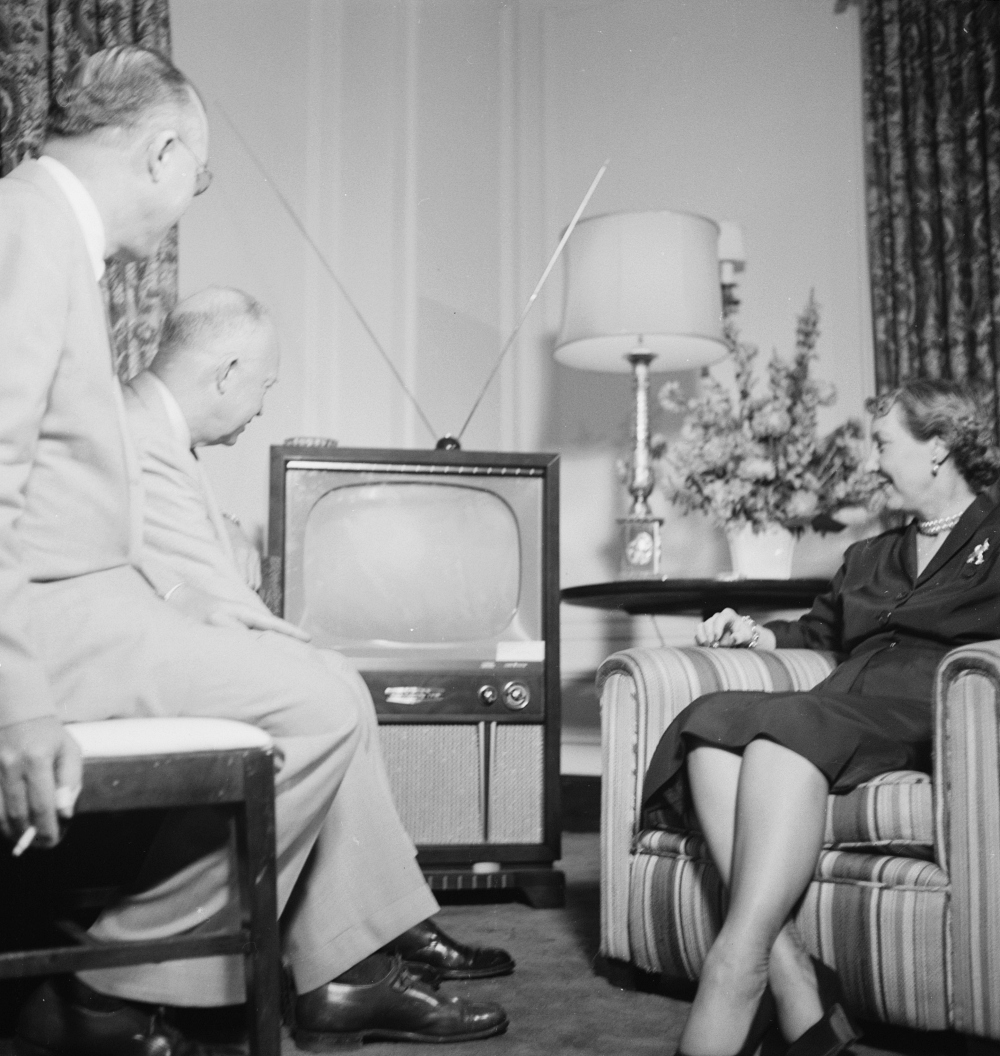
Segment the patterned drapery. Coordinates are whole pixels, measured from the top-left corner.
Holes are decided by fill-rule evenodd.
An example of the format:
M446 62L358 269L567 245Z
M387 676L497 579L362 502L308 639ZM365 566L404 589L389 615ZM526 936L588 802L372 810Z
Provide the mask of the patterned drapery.
M132 43L147 46L170 55L168 0L0 0L0 175L5 175L26 157L37 155L43 142L50 108L58 104L59 87L82 59L93 52L115 44ZM103 282L118 370L124 380L144 367L153 354L163 317L177 299L177 238L175 229L165 238L156 255L142 263L110 262Z
M967 380L996 395L1000 394L1000 4L985 0L865 0L862 9L868 219L877 388L881 390L909 377L924 376Z

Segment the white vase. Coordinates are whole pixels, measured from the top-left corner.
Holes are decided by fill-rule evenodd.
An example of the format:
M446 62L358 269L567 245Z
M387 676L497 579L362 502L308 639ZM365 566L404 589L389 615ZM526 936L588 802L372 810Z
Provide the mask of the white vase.
M733 571L737 579L790 579L795 536L787 529L778 525L769 525L756 532L751 525L743 524L727 528L727 538L730 549Z

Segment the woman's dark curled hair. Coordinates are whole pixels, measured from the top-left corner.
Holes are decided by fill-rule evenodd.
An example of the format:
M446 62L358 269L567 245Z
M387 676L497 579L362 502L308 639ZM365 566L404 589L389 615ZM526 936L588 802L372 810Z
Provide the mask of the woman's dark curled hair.
M979 493L995 482L1000 474L1000 452L997 447L994 420L989 400L962 384L947 380L922 378L906 382L867 401L866 409L875 418L883 417L894 405L900 407L900 418L913 437L923 442L939 436L948 449L956 468L974 492Z

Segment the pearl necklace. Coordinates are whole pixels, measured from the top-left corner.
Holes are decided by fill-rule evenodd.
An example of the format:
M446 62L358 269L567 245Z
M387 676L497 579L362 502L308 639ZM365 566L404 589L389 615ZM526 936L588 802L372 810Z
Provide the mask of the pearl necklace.
M950 531L958 522L961 518L962 514L960 513L953 516L924 521L918 521L916 524L917 532L922 535L931 537L936 536L944 531Z

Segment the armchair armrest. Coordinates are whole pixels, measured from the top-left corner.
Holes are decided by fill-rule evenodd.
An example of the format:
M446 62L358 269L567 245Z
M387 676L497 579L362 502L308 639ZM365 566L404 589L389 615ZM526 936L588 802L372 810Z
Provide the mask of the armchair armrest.
M1000 1037L1000 1006L984 988L985 981L1000 978L1000 640L955 649L944 658L937 673L934 749L935 846L938 864L950 875L951 899L955 1030L985 1037Z
M598 668L596 684L601 703L602 734L601 883L603 954L628 961L629 950L616 947L617 937L626 937L630 847L638 828L643 780L648 762L664 730L678 713L701 694L721 690L795 691L810 688L832 672L836 662L831 654L807 650L751 650L688 647L655 649L633 648L613 654Z

